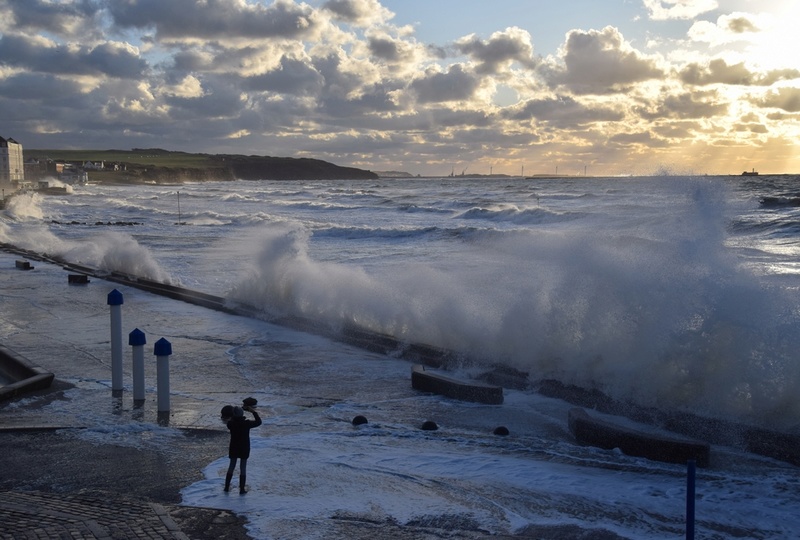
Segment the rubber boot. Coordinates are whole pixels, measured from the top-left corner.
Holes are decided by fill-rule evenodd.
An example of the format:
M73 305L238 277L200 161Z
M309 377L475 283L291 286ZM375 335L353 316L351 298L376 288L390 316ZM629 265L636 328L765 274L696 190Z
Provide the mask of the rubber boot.
M240 475L240 483L239 481L240 494L245 494L247 491L245 486L246 484L246 476L242 475Z
M232 473L227 473L226 475L224 491L229 493L232 477Z

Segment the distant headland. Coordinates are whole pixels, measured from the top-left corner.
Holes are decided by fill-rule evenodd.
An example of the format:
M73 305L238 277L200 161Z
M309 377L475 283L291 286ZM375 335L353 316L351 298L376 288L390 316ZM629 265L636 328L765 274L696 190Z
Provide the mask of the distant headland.
M143 149L135 148L131 150L25 150L25 173L27 179L55 177L63 173L65 167L86 172L91 183L144 183L167 184L189 181L224 180L271 180L378 179L377 174L367 170L339 166L319 159L226 154L199 154L153 148Z

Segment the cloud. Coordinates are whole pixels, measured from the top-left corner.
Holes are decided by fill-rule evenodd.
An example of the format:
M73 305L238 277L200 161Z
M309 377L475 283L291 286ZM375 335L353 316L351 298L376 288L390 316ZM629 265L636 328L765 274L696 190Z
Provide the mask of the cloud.
M141 78L148 64L138 56L136 49L124 43L112 42L101 43L92 47L73 45L59 45L42 38L6 34L0 38L0 64L41 72L64 74L87 75L104 75L121 78Z
M537 63L534 59L530 33L517 27L511 27L502 32L494 32L487 41L480 40L475 34L467 36L456 41L454 45L458 52L469 56L478 63L475 71L479 74L496 74L506 68L513 62L518 62L523 66L531 69L535 68Z
M431 69L426 72L423 77L414 80L411 84L411 88L415 92L418 103L437 103L468 100L472 98L480 86L480 78L462 65L456 64L449 67L445 73Z
M511 119L523 121L533 119L550 123L561 128L572 128L596 122L617 121L623 120L624 116L622 112L603 106L590 107L577 101L571 97L565 97L538 99L532 99L512 109L507 116Z
M203 119L236 117L240 114L245 104L244 98L240 89L226 77L217 77L211 76L201 81L203 92L195 97L185 97L178 95L167 95L164 102L171 107L170 116L177 118L192 118L202 121Z
M643 3L648 12L650 19L662 21L676 19L683 20L692 19L703 14L717 9L719 5L717 0L643 0Z
M634 145L643 145L649 148L656 146L663 146L667 142L654 138L650 131L638 131L640 132L622 133L616 134L609 137L609 142L625 146Z
M57 2L41 0L0 0L0 13L3 13L3 20L0 24L0 31L41 31L64 37L81 37L85 39L89 36L95 35L94 29L99 26L95 20L99 12L99 3L84 0L75 2Z
M249 3L243 0L206 0L199 2L192 0L129 0L108 3L107 8L115 24L121 28L154 28L158 40L200 40L217 39L221 40L244 39L295 38L311 36L321 23L314 10L305 4L297 4L289 0L277 0L268 6L258 3Z
M409 78L418 73L422 64L430 58L427 48L414 40L391 35L385 31L371 31L367 33L365 45L366 49L363 56L368 57L377 71L383 71L381 75L375 73L376 77L368 82L378 82L378 78ZM361 48L356 47L353 54L360 54Z
M800 77L800 70L787 69L781 70L773 70L763 74L751 72L746 66L744 62L730 65L723 59L712 59L705 65L691 63L684 67L679 73L680 80L687 84L696 85L703 85L718 84L752 86L769 86L780 80L790 80Z
M396 15L388 9L384 7L376 0L328 0L323 4L323 8L333 13L335 18L356 26L365 27L385 23L393 18Z
M766 126L760 123L740 123L734 125L732 129L736 132L741 132L759 134L767 134L769 131Z
M666 56L651 53L612 26L616 12L604 12L597 28L559 27L565 37L560 49L540 55L539 35L522 27L470 27L440 43L423 43L412 26L394 26L395 13L372 0L0 0L0 112L6 132L31 148L68 146L103 147L159 146L190 151L305 155L378 169L370 160L430 162L451 169L451 161L513 160L545 155L591 161L629 160L643 156L643 146L657 149L667 142L689 162L698 145L735 148L743 133L759 134L762 129L797 139L798 103L800 68L785 51L786 33L776 32L794 18L720 11L716 2L649 0L641 11L661 20L703 16L708 19L665 24L636 19L629 35L646 36L649 47L673 45ZM674 40L675 29L688 29L688 39Z
M661 119L700 119L717 117L726 114L729 105L721 100L718 92L684 92L676 95L668 95L649 107L639 107L635 109L641 117L649 121Z
M706 43L715 46L741 41L749 40L772 25L768 16L743 13L733 13L719 16L716 22L706 21L697 21L692 25L687 34L692 41Z
M792 87L785 87L769 93L764 97L755 101L759 106L767 108L778 108L793 113L800 112L800 88Z
M202 96L204 92L203 91L201 82L194 75L187 75L177 83L165 85L160 91L165 95L174 96L184 98L194 98Z
M319 72L305 62L284 57L276 68L264 74L248 77L243 80L243 87L248 90L263 91L297 95L317 95L323 87L325 81Z
M563 85L576 94L601 94L621 91L633 83L664 77L665 73L659 66L655 58L646 56L631 47L616 28L608 26L601 31L592 30L587 32L576 30L569 32L562 54L563 65L552 64L543 68L541 72L552 86Z
M0 79L0 96L17 100L25 101L54 100L53 106L65 97L81 92L81 87L78 83L52 75L35 73L21 73L16 75Z

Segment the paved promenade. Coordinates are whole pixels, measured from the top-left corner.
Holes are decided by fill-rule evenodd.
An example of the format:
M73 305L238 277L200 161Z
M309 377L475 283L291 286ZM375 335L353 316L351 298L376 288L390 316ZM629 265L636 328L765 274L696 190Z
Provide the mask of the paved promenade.
M256 391L230 363L226 350L253 338L261 324L124 288L125 296L124 331L138 327L148 335L145 402L137 405L132 400L129 352L126 347L125 392L115 397L110 388L111 375L107 295L116 285L99 280L87 286L68 286L65 271L56 265L40 264L31 272L14 268L15 255L0 252L0 301L0 343L57 376L52 387L0 401L0 539L141 539L246 540L245 519L225 510L181 506L180 489L202 479L203 467L227 453L227 431L218 416L222 404L235 403ZM161 336L173 342L171 410L165 418L157 412L153 344Z
M38 492L7 492L0 492L0 539L16 540L22 538L41 539L140 539L165 539L188 540L189 536L183 533L161 504L124 499L118 496L105 496L89 493L63 494L50 494Z
M183 412L172 415L170 426L185 434L176 438L174 446L166 451L155 448L129 448L83 440L80 434L92 429L72 415L52 415L37 411L39 401L60 396L61 390L56 389L25 398L26 410L21 410L7 402L0 409L0 453L3 457L0 478L0 540L37 539L91 539L136 540L151 539L248 540L243 519L226 510L185 507L179 504L178 489L195 479L200 466L224 450L225 432L202 427L208 420L206 408L183 403ZM123 410L116 419L124 424L131 410ZM146 413L144 420L156 420ZM109 400L98 395L96 399Z

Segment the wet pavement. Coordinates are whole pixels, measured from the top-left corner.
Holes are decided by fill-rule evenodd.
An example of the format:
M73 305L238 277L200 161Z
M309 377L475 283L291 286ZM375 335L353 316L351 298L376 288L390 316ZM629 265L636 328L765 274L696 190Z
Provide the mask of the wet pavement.
M0 538L12 540L25 537L41 539L84 538L109 539L120 538L172 538L178 540L188 539L162 505L134 500L127 500L117 496L104 496L88 493L59 495L36 492L7 492L0 492Z
M228 434L207 405L197 406L189 400L176 400L175 412L160 416L149 402L138 408L125 405L126 397L113 397L110 390L81 391L81 406L96 410L103 404L115 426L99 431L95 422L85 422L77 415L47 413L46 403L67 400L74 387L58 380L52 389L23 396L22 400L0 404L0 450L3 465L0 477L0 539L73 539L218 539L243 540L249 538L244 527L245 520L226 510L182 507L178 490L199 478L202 465L224 453ZM129 445L126 439L145 437L162 428L172 441L170 445Z
M124 288L125 391L111 392L108 293L118 286L101 280L79 287L68 285L66 272L56 265L38 264L34 272L16 271L12 254L0 254L0 343L57 376L51 388L23 394L0 402L0 539L59 539L63 538L110 539L217 539L246 540L245 520L226 510L181 507L180 489L202 478L202 467L227 453L227 431L218 414L223 404L239 402L254 390L230 363L227 349L250 339L262 324L236 318L237 324L229 324L232 317ZM171 400L168 412L158 413L153 343L164 335L173 343ZM145 401L133 402L128 332L137 326L148 334ZM185 330L199 328L214 339L200 339ZM203 375L211 373L225 374L225 385Z

